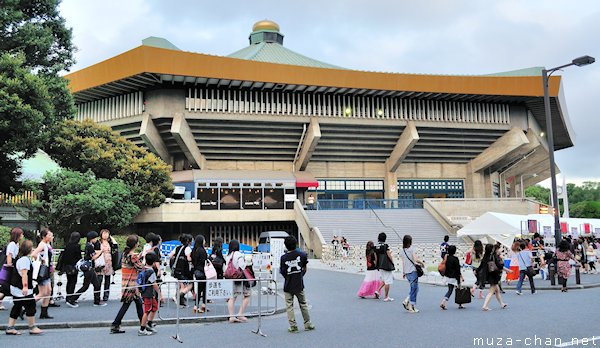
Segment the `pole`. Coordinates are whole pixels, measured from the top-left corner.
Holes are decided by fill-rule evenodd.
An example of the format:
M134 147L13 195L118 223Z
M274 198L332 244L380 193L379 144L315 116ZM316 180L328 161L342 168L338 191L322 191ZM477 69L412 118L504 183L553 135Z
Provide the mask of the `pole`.
M542 72L544 95L545 116L546 120L547 138L549 156L550 168L551 185L552 205L555 210L553 213L554 217L554 226L555 248L557 248L562 238L559 217L559 209L557 193L557 187L555 167L553 130L548 85L548 71L544 68Z
M262 298L262 277L258 277L260 278L256 279L259 290L258 293L258 324L257 329L251 332L259 335L263 337L267 337L267 335L263 333L261 329L262 313L261 296Z
M520 178L520 186L521 194L521 198L524 199L524 191L523 176L525 175L521 175Z
M171 337L180 343L184 343L183 342L180 337L180 288L179 284L180 285L179 281L175 284L177 284L176 291L176 299L179 300L175 302L176 306L176 317L177 315L176 324L176 335Z

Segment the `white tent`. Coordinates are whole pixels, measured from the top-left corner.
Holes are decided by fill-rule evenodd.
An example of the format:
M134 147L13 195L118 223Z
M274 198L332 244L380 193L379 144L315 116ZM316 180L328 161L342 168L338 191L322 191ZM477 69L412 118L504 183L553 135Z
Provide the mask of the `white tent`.
M456 236L463 238L468 238L472 240L476 240L480 239L489 243L499 242L504 245L510 248L516 236L521 234L523 220L527 220L527 216L489 212L484 214L458 231Z

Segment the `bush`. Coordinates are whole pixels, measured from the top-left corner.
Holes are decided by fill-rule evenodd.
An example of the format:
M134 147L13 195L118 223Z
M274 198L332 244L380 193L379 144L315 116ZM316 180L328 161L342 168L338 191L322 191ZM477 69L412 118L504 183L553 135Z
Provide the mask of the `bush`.
M4 248L9 243L10 239L10 232L11 228L9 227L4 226L0 226L0 248Z

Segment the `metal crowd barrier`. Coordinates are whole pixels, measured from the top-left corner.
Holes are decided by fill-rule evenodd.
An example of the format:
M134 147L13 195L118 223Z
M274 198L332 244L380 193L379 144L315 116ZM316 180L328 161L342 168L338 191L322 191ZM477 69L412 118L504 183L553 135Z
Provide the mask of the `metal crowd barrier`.
M166 301L159 309L158 316L160 320L176 320L176 335L171 337L182 343L180 332L180 320L207 320L230 317L228 310L227 300L233 296L234 282L241 282L245 280L223 279L214 280L193 280L187 281L173 280L165 281L160 284L161 293ZM254 333L265 336L261 329L261 316L276 314L278 297L276 280L269 278L261 278L257 275L255 287L250 287L250 302L242 315L258 318L258 326ZM186 306L178 305L180 294L180 284L193 285L193 289L197 290L199 283L205 283L207 299L206 307L207 311L203 313L193 313L192 309L196 302L190 295L191 291L186 293ZM234 316L238 313L243 297L241 293L236 300ZM197 302L200 308L203 301L201 297Z

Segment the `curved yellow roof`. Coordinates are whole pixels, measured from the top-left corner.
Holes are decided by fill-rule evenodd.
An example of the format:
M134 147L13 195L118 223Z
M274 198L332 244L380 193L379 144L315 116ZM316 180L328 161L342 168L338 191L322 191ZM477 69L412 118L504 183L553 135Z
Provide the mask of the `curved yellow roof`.
M278 24L273 21L268 20L264 19L266 20L262 20L255 23L252 30L255 32L263 30L266 30L279 32L280 28Z
M462 76L405 74L372 72L287 65L262 62L165 49L147 46L140 46L114 57L65 76L73 93L82 91L143 73L150 73L249 81L254 81L300 85L382 90L461 94L541 97L543 93L541 77L535 76ZM553 76L550 80L550 95L554 97L558 95L560 87L560 76Z

